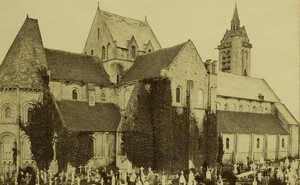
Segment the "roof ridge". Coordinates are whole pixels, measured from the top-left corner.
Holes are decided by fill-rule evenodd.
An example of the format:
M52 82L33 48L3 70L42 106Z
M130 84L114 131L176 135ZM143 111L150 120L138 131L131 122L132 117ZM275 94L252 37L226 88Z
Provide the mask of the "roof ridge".
M105 13L107 13L117 17L119 17L132 20L135 21L137 21L145 23L145 21L136 19L135 18L127 17L113 13L103 10L99 10Z
M98 58L97 56L88 54L84 54L75 52L62 50L58 49L46 48L43 49L56 52L65 53L66 53L74 55L87 56L91 57Z
M171 49L177 47L179 47L181 44L183 46L191 40L189 40L184 42L183 43L177 44L173 46L168 47L157 50L154 51L143 55L137 56L140 57L141 57L149 55L154 54L163 50L166 50Z
M224 72L219 71L218 73L220 74L231 75L238 76L242 78L242 77L247 78L261 80L265 80L262 78L250 76L244 76L236 74Z

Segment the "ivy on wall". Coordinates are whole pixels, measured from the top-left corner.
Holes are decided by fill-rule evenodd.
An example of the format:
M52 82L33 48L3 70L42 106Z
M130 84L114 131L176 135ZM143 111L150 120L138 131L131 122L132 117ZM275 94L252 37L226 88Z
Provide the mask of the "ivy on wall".
M191 156L193 155L194 147L198 146L199 130L196 120L190 116L187 108L178 108L172 107L172 103L170 79L149 79L139 83L135 88L137 88L137 99L135 103L135 109L127 112L123 136L123 140L125 145L125 151L129 160L137 167L142 167L150 166L154 169L160 171L170 171L181 170L188 167L189 155L188 151L192 151Z
M131 112L130 110L127 114L123 130L124 130L122 139L124 142L125 151L129 160L135 165L139 167L153 166L154 160L154 149L153 130L153 126L151 120L150 110L149 103L151 101L149 96L149 92L144 84L138 83L136 87L137 94L137 98L135 104L135 109Z
M65 129L58 135L57 148L57 155L59 167L60 170L66 170L67 165L68 163L75 167L79 167L80 165L84 166L93 156L93 147L92 132L79 132L69 131Z
M204 152L206 163L210 166L212 166L216 164L219 153L219 146L217 126L217 118L216 113L212 113L211 111L207 110L206 110L204 119L203 124L203 130L204 148Z

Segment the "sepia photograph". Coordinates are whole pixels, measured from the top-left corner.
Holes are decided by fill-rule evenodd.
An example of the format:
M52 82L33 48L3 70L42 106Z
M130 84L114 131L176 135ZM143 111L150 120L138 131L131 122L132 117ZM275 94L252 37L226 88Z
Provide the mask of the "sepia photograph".
M176 185L300 185L300 129L299 125L300 109L299 91L300 51L300 9L298 0L226 0L192 0L188 1L178 0L153 1L143 0L21 0L0 0L0 184L7 185Z

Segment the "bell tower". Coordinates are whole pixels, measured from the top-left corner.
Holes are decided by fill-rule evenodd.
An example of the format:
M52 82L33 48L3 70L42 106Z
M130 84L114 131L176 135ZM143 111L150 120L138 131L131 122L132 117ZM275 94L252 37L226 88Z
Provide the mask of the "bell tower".
M231 29L226 31L222 40L218 47L219 53L219 71L226 72L234 74L246 76L250 76L251 60L251 51L252 45L249 40L245 27L245 26L240 27L240 22L238 14L237 6L236 4L231 22Z

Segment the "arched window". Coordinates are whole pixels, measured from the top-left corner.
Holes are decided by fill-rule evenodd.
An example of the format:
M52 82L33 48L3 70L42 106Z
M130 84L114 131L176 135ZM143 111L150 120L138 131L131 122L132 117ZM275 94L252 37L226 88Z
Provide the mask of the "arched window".
M255 105L253 105L252 110L254 112L258 111L257 110Z
M100 29L98 27L98 34L97 38L99 41L100 33Z
M93 49L92 51L91 49L91 55L95 54L94 53Z
M131 52L132 55L133 60L136 56L136 47L135 46L131 46L131 51L132 53Z
M106 101L106 96L105 92L101 92L101 101Z
M229 138L226 138L226 149L229 149L230 145L229 144Z
M15 139L11 135L7 135L3 137L1 141L2 143L1 151L2 155L1 154L2 158L2 159L11 160L13 159L13 151Z
M260 148L260 140L261 139L257 138L257 142L256 147L259 148Z
M102 58L101 56L102 60L105 60L105 54L106 50L105 52L105 46L102 46Z
M78 93L76 89L75 88L72 92L72 98L73 100L77 100L78 98Z
M240 105L239 107L239 111L243 111L243 105Z
M177 87L176 90L176 102L179 103L181 102L181 91L180 87Z
M7 119L11 118L12 114L11 116L12 112L12 111L10 107L6 107L5 110L5 118L9 118Z
M32 122L33 110L32 108L28 108L27 113L27 122Z
M224 110L229 110L229 106L228 103L225 103L224 108Z
M112 44L108 43L107 48L107 60L108 60L112 57L111 54L111 45Z
M285 142L284 138L282 138L281 143L282 148L286 147L285 146Z

